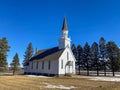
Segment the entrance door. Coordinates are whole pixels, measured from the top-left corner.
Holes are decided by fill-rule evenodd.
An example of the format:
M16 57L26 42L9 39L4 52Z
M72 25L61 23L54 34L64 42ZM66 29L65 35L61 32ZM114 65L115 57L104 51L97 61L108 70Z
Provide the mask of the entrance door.
M73 72L73 62L72 61L68 61L66 64L65 69L65 74L72 74Z

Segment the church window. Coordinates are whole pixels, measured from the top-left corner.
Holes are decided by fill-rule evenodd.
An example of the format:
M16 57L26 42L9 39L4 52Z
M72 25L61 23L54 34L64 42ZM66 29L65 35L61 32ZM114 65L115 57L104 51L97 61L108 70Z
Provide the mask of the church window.
M69 60L69 53L67 51L67 60Z
M48 64L48 68L50 71L50 66L51 62L49 60Z
M61 69L63 69L63 60L61 60Z
M33 61L31 64L31 69L33 69Z
M74 66L73 60L72 63L72 70Z
M36 69L38 69L38 66L39 62L36 62Z
M44 61L42 61L42 69L44 69Z

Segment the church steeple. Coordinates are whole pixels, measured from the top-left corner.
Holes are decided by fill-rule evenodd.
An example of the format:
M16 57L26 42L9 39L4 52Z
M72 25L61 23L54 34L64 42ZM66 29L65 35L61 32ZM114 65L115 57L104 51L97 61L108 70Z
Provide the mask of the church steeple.
M63 26L62 27L62 31L68 31L67 22L66 21L66 17L64 17Z
M68 36L68 29L66 19L66 17L64 17L62 29L62 36L59 40L59 49L63 49L67 47L71 48L70 47L70 41L71 41L69 37Z
M66 17L64 17L62 29L62 35L64 38L68 38L68 29L66 19Z

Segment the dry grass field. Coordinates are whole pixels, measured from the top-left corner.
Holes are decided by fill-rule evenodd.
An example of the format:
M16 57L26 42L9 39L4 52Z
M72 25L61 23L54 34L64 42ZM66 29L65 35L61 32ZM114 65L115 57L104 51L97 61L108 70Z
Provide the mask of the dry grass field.
M71 87L72 90L120 90L120 82L113 82L97 81L93 81L88 79L91 78L86 76L72 77L58 77L60 78L56 77L50 78L34 77L31 77L19 75L17 77L17 75L15 76L0 76L0 90L49 90L47 89L52 90L58 90L61 88L57 88L56 86L60 87L64 87L62 88L61 89L70 89L68 88L64 88L67 87ZM54 88L49 88L52 87Z

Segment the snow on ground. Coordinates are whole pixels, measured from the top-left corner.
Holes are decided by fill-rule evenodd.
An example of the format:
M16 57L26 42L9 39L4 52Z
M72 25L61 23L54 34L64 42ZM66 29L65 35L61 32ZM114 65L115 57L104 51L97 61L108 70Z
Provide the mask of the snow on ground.
M114 75L116 76L120 76L119 74Z
M44 88L47 88L56 89L54 88L59 89L63 89L68 90L76 88L77 87L72 86L68 86L68 87L61 85L54 85L47 83L42 83L46 85ZM30 77L45 78L53 78L51 77L45 76L41 76L31 75L24 75Z
M47 85L48 86L45 86L45 88L49 88L56 89L54 88L59 89L63 89L68 90L76 88L77 87L71 86L67 87L62 85L52 85L48 83L43 83Z
M88 80L100 81L111 81L116 82L120 82L120 78L107 77L93 77Z
M51 77L45 76L41 76L33 75L26 75L24 76L32 77L43 78L53 78Z
M0 75L10 75L14 73L1 73L0 71Z

